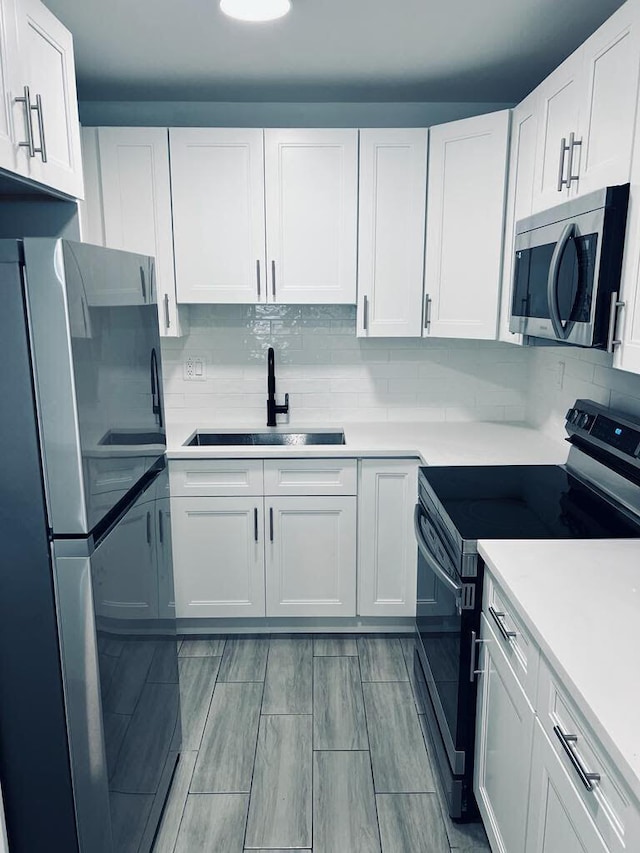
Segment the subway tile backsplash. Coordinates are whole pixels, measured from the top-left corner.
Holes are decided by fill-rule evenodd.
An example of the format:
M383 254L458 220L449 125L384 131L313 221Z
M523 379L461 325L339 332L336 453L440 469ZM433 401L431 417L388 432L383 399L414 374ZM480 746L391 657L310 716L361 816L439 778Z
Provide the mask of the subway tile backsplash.
M508 344L470 340L360 339L355 337L356 310L353 306L190 305L190 335L180 339L163 339L162 344L166 415L169 430L188 426L257 426L266 423L266 356L269 345L275 348L278 401L288 392L290 396L290 419L279 416L279 422L296 426L311 426L368 421L524 420L526 416L526 387L528 375L528 351ZM205 359L206 381L189 381L184 378L183 363L190 354Z

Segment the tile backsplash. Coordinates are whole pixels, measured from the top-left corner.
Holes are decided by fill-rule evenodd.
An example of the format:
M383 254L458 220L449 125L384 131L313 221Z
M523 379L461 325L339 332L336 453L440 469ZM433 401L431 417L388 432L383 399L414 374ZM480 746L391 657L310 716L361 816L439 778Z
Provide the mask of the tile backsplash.
M167 429L184 426L258 426L266 423L266 356L269 345L275 348L278 402L287 391L290 396L290 419L279 416L279 423L306 426L360 421L459 420L524 420L529 355L524 349L496 342L436 339L359 339L355 337L356 311L354 306L190 305L190 335L180 339L164 339L162 345ZM206 380L185 380L183 364L189 355L204 358Z

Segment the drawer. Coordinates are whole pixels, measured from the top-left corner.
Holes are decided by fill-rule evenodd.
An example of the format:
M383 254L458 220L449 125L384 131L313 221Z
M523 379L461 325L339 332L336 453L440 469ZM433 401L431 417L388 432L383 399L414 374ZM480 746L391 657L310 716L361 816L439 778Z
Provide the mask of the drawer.
M212 497L241 496L261 496L263 492L263 460L219 460L195 459L193 460L172 460L169 465L171 496L208 496Z
M619 777L611 761L573 702L543 659L540 666L537 705L539 720L563 766L573 782L579 797L603 838L610 852L631 850L629 835L635 822L632 806L623 781ZM598 773L601 779L591 781L591 791L587 787L586 781L581 778L580 767L587 773ZM560 735L570 735L570 740L563 746Z
M264 460L264 493L269 496L300 495L314 496L319 495L357 495L357 461L353 459L277 459L279 460Z
M484 588L483 613L499 639L502 648L518 680L531 704L535 706L539 661L539 651L508 598L489 573L485 573Z

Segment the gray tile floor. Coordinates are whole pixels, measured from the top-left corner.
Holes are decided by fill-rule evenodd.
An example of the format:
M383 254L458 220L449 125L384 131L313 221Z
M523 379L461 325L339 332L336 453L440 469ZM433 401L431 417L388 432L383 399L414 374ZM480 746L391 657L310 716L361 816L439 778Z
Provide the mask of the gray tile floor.
M488 853L489 847L481 824L454 825L446 814L422 734L419 704L413 689L413 640L374 636L274 636L270 638L188 638L178 648L183 728L183 752L153 853L242 853L246 851L305 851L321 853Z

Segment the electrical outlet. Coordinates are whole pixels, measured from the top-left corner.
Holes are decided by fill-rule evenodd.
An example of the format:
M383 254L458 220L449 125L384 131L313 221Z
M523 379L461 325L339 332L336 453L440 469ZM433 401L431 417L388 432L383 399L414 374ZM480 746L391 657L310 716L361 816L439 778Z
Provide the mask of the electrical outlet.
M186 356L183 365L183 377L185 381L206 381L206 358L201 355L190 354Z
M559 391L563 389L565 369L565 361L558 360L556 368L556 387Z

